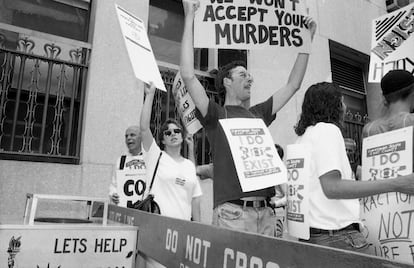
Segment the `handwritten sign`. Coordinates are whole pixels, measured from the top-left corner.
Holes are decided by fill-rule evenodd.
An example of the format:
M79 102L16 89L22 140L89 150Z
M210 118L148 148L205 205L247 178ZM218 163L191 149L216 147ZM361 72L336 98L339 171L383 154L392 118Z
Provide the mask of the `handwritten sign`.
M287 146L287 158L286 162L288 177L287 206L287 219L289 234L296 237L308 240L310 238L309 225L309 193L308 182L310 174L310 167L309 163L310 157L310 151L304 144L293 144Z
M400 69L404 69L414 74L414 33L413 29L414 19L414 3L412 4L388 14L382 16L374 20L372 24L371 52L369 74L369 82L380 82L381 78L391 70Z
M134 267L136 250L137 236L137 227L129 226L111 226L85 225L81 226L47 225L38 226L0 225L0 267L65 267L69 268L90 267Z
M146 189L146 169L140 169L130 170L125 169L125 170L116 170L117 188L117 192L119 196L119 205L125 207L129 207L137 201L142 200Z
M407 262L414 264L414 196L401 193L391 192L372 196L360 199L361 211L361 217L367 227L368 235L368 240L371 244L371 250L376 255L395 260ZM413 159L413 126L372 136L363 140L362 165L362 180L366 181L379 180L385 180L412 173Z
M210 0L200 0L200 7L196 13L194 25L194 46L202 48L254 49L269 47L273 47L293 49L297 49L302 52L309 52L311 39L310 34L305 25L305 20L306 8L304 0L226 0L222 1Z
M226 135L232 154L236 170L237 170L239 181L243 192L251 191L273 186L287 182L287 171L277 152L272 138L269 131L262 119L249 118L245 119L237 118L230 119L221 119L219 121Z
M153 82L157 88L166 91L164 83L161 76L147 35L147 31L143 22L143 21L118 5L115 5L122 33L135 76L143 82L148 83Z
M196 107L191 97L188 92L179 72L177 72L173 84L173 94L175 99L175 103L178 111L181 117L181 119L186 129L190 134L194 134L203 127L196 117Z

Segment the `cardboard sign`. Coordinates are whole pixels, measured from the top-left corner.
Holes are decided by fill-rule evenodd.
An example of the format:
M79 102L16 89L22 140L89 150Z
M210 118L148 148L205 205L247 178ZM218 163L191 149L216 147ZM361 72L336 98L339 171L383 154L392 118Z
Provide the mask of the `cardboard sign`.
M367 238L370 243L371 250L375 255L406 262L414 264L414 196L401 193L391 192L390 193L380 194L360 199L361 209L361 217L367 228ZM366 181L391 179L402 175L406 175L412 173L413 159L413 126L368 137L363 140L362 165L362 180Z
M243 192L258 190L284 183L287 181L287 173L286 168L279 156L276 149L271 135L263 120L252 118L232 118L230 119L221 119L219 121L226 135L229 144L241 187Z
M305 16L307 8L304 0L286 1L250 0L230 0L222 1L200 0L200 7L196 12L194 24L194 46L201 48L253 49L272 47L294 50L306 53L310 51L310 44L311 40L309 31L305 25Z
M289 234L295 237L308 240L310 238L309 213L309 190L310 162L310 151L304 144L293 144L287 146L287 158L286 162L288 177L287 204L287 221Z
M369 78L369 82L380 82L381 78L391 70L400 69L404 69L414 74L414 33L413 29L414 19L414 3L373 20L372 27L371 55L370 59Z
M116 170L117 188L117 192L119 196L119 206L128 207L133 204L138 200L142 200L146 189L147 188L146 183L146 169L137 169L131 170L126 169L122 170Z
M13 268L22 267L40 267L44 268L48 267L52 268L61 267L69 268L92 267L135 267L135 260L137 236L138 228L131 226L98 226L93 224L76 226L60 225L27 226L11 225L0 225L0 267L9 267Z
M148 38L146 29L143 21L118 5L115 5L122 33L135 76L142 81L148 84L152 81L157 88L166 91L164 83L161 76Z
M181 119L186 129L190 134L194 134L203 127L196 117L196 107L193 100L188 92L179 72L177 72L173 84L173 94L175 99L175 103L178 111L181 117Z

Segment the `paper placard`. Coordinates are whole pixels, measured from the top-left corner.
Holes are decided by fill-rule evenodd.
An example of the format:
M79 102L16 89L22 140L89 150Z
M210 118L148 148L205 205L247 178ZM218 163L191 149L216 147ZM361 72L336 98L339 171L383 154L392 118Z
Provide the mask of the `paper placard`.
M372 253L376 255L414 264L413 254L414 250L414 196L401 193L392 192L376 195L360 199L361 211L361 218L367 229L367 238L369 242ZM368 137L363 140L362 155L362 181L383 180L390 179L409 174L413 172L413 126L408 127Z
M287 175L286 168L280 158L274 145L274 143L269 131L262 119L248 118L232 118L230 119L221 119L219 121L226 135L229 144L241 187L243 192L258 190L284 183L287 181Z
M414 3L399 9L391 13L386 14L373 20L372 27L371 48L369 72L369 82L380 82L383 76L391 70L400 69L404 69L412 73L414 70L414 34L412 25L414 24Z
M305 144L293 144L287 146L287 157L286 164L288 176L287 205L287 221L289 234L295 237L307 240L310 238L309 213L309 188L310 166L310 150Z
M190 134L194 134L203 127L196 117L196 107L193 100L188 92L179 72L177 72L173 84L173 94L175 99L175 103L180 116L185 128Z
M148 84L151 82L159 89L166 91L164 83L161 76L147 35L147 31L143 22L143 21L118 5L115 5L121 30L133 69L135 76L142 81Z
M305 0L286 1L238 0L220 1L200 0L200 6L195 15L194 26L194 46L201 48L253 49L275 47L286 50L293 50L297 53L298 51L306 53L310 52L310 46L311 40L309 31L305 26L305 15L307 11Z
M122 170L117 170L116 172L117 188L117 192L119 196L119 201L118 205L120 206L127 207L128 204L132 204L139 200L142 200L146 189L146 169L137 169L131 170L126 169Z

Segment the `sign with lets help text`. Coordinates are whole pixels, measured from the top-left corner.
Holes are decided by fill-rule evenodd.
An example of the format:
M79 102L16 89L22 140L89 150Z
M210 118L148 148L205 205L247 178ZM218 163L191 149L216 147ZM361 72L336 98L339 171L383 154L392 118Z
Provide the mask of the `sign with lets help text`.
M188 92L179 72L178 71L173 83L173 94L175 99L175 103L178 111L181 117L181 119L186 129L190 134L194 134L203 127L196 117L196 107L191 97Z
M286 164L288 176L287 203L287 221L289 234L295 237L308 240L310 236L309 227L309 190L308 185L310 173L310 151L304 144L293 144L287 146L287 157Z
M360 199L361 211L361 218L365 225L368 232L367 237L373 254L394 260L406 262L414 264L414 196L401 193L391 192L376 195ZM399 176L411 174L413 171L413 126L400 129L368 137L363 140L362 157L362 180L367 181L384 180L396 178Z
M142 200L146 189L146 169L144 168L142 169L138 169L128 170L130 169L118 170L116 172L117 188L117 192L119 196L119 206L129 207L137 201Z
M284 183L287 181L287 173L286 168L279 156L270 133L263 120L252 118L233 118L229 119L221 119L219 121L226 135L229 144L241 187L243 192L258 190Z
M156 87L161 90L166 91L164 83L161 76L147 35L147 31L143 22L143 21L118 5L115 5L119 23L120 23L121 30L135 76L142 81L148 84L152 81Z
M200 6L195 15L194 26L194 46L201 48L249 49L256 49L274 47L291 50L294 49L298 51L308 53L310 50L311 39L309 30L305 27L305 20L307 12L306 4L304 0L269 1L265 0L228 0L224 1L206 0L200 0Z
M372 26L371 49L369 73L369 82L380 82L383 76L391 70L400 69L404 69L414 74L414 33L413 29L414 21L414 3L373 20Z

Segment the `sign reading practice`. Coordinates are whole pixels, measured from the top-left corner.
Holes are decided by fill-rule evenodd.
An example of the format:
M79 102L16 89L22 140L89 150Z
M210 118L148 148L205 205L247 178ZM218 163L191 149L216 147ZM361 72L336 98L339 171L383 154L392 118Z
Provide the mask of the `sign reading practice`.
M412 4L388 14L382 16L374 20L372 24L371 52L369 74L369 82L379 82L383 76L391 70L400 69L404 69L414 74L414 3Z
M414 196L401 193L391 192L389 193L379 194L360 199L361 211L361 217L368 230L368 239L372 251L375 255L380 256L394 260L407 262L414 264ZM368 137L363 140L362 165L362 180L365 181L393 179L413 172L413 126Z
M310 48L310 34L305 25L306 13L306 8L304 0L200 0L200 8L196 11L194 26L194 46L202 48L252 49L268 47L288 48L290 49L295 48L302 52L309 52Z

